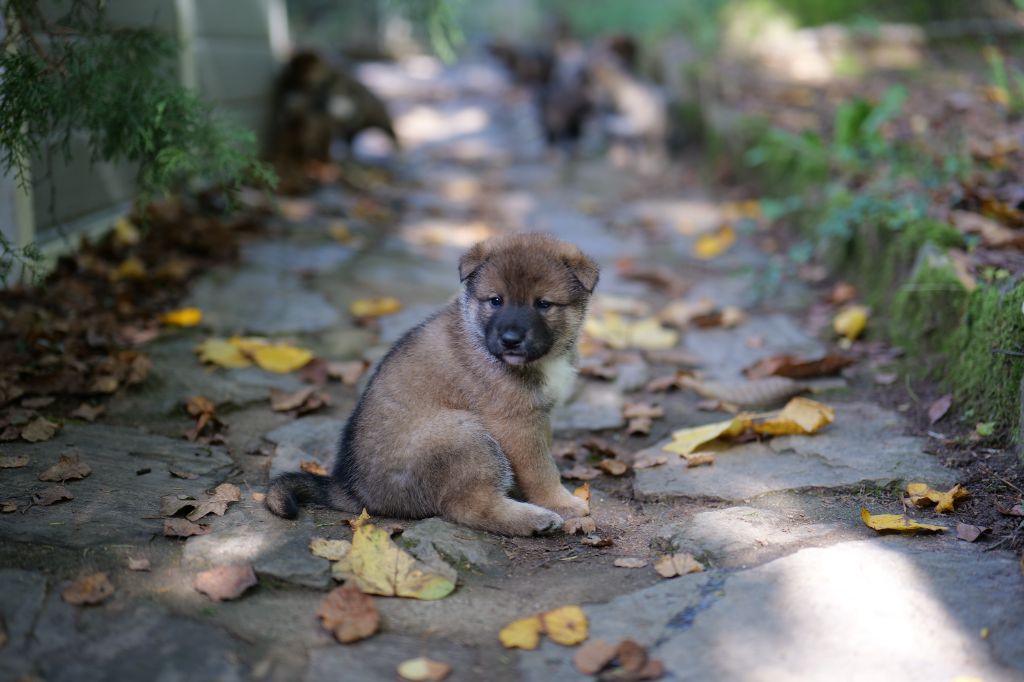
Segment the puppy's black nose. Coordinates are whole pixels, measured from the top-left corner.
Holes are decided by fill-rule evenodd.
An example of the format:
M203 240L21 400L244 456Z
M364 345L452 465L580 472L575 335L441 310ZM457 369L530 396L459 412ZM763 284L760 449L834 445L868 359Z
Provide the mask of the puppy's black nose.
M503 346L507 349L513 349L521 345L524 339L524 334L520 329L511 328L503 331L500 335L500 340Z

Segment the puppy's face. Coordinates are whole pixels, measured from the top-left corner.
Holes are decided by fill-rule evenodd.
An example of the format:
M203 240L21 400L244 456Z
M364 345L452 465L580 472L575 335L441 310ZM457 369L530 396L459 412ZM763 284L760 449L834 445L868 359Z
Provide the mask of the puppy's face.
M584 318L588 301L598 278L598 267L575 246L544 235L528 234L500 237L477 244L460 260L460 275L465 285L461 302L464 317L482 345L493 357L511 366L524 365L549 355L563 354L573 347Z

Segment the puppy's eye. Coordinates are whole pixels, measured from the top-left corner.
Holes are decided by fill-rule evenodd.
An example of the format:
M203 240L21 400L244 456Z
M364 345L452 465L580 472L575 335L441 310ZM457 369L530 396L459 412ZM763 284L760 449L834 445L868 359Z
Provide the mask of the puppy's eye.
M536 307L541 310L546 310L553 306L551 302L544 299L538 299L535 303Z
M494 307L500 307L503 303L503 299L499 296L494 296L489 299L489 303Z

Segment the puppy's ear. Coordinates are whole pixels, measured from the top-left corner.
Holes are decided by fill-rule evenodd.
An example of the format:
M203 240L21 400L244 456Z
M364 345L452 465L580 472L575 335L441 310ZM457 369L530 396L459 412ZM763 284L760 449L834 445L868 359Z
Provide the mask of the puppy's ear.
M598 265L589 257L577 249L573 248L573 252L563 256L563 261L572 273L588 293L592 293L598 282L600 270Z
M490 257L490 250L487 246L487 242L479 242L472 247L460 258L459 265L459 271L460 281L463 282L475 272Z

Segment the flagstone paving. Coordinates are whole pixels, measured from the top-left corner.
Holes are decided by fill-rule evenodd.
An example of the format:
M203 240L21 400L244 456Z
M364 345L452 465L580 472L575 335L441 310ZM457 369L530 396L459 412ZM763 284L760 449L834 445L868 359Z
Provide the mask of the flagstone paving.
M620 274L621 259L670 265L691 285L684 297L741 307L751 316L736 328L689 331L679 340L709 378L730 380L759 358L779 352L817 353L826 346L805 324L812 293L796 280L771 278L777 267L745 237L721 259L700 263L689 256L696 235L718 225L723 211L713 194L680 169L640 179L593 158L569 166L546 162L526 100L510 99L501 74L483 64L427 70L420 64L367 66L364 73L391 101L406 148L398 182L379 191L396 211L396 224L374 227L354 215L360 193L331 186L314 193L309 216L273 219L272 229L243 245L240 263L207 273L194 284L188 302L204 309L205 329L171 333L144 348L156 365L147 384L116 398L95 425L68 423L52 441L2 445L3 455L27 454L28 467L0 470L0 498L18 501L19 512L0 515L0 679L91 680L394 680L399 662L422 654L452 665L450 680L578 680L570 649L545 640L537 651L503 650L497 632L510 621L565 604L581 604L589 617L591 638L636 640L665 664L665 680L1024 680L1024 583L1016 557L1000 549L957 541L952 532L931 536L879 536L862 524L858 510L900 512L898 487L911 478L939 487L957 482L898 411L876 404L866 391L835 380L821 396L836 408L836 422L815 436L793 436L721 449L713 465L689 469L676 460L620 478L593 479L593 520L612 546L594 548L577 537L499 538L436 520L382 520L404 531L398 541L422 558L443 557L459 572L458 588L436 603L378 597L383 631L359 644L339 645L316 623L316 609L331 581L328 563L307 551L311 537L352 538L346 514L313 508L293 522L272 517L257 501L269 475L311 461L328 466L344 420L356 399L356 387L329 383L330 406L300 419L270 411L269 389L296 390L299 378L255 369L213 370L199 365L192 348L208 334L264 334L293 340L328 360L378 359L393 340L457 292L457 255L487 230L546 230L577 243L601 262L600 294L637 298L656 311L668 297ZM554 427L559 444L596 433L632 452L658 447L672 429L723 419L723 415L699 411L691 393L645 394L645 383L672 368L627 358L614 382L581 378L570 404L556 412ZM223 480L239 485L244 499L206 520L211 532L183 540L161 536L160 498L165 495L203 496ZM260 583L237 601L213 603L192 588L197 571L229 563L252 563ZM64 483L75 498L47 507L27 505L32 494L48 486L37 475L70 451L94 469L88 478ZM190 424L181 407L194 394L211 398L228 430L224 445L200 445L180 438ZM73 578L108 571L117 593L100 606L76 607L63 602L60 592ZM652 397L667 408L646 439L622 436L622 404ZM358 297L397 296L405 309L368 327L356 327L347 306ZM705 563L706 571L664 581L650 565L665 551L688 551ZM342 246L329 237L325 226L340 218L362 239ZM615 567L622 556L646 559L644 569ZM148 558L150 571L127 571L127 558ZM173 478L170 469L190 471L196 479Z

